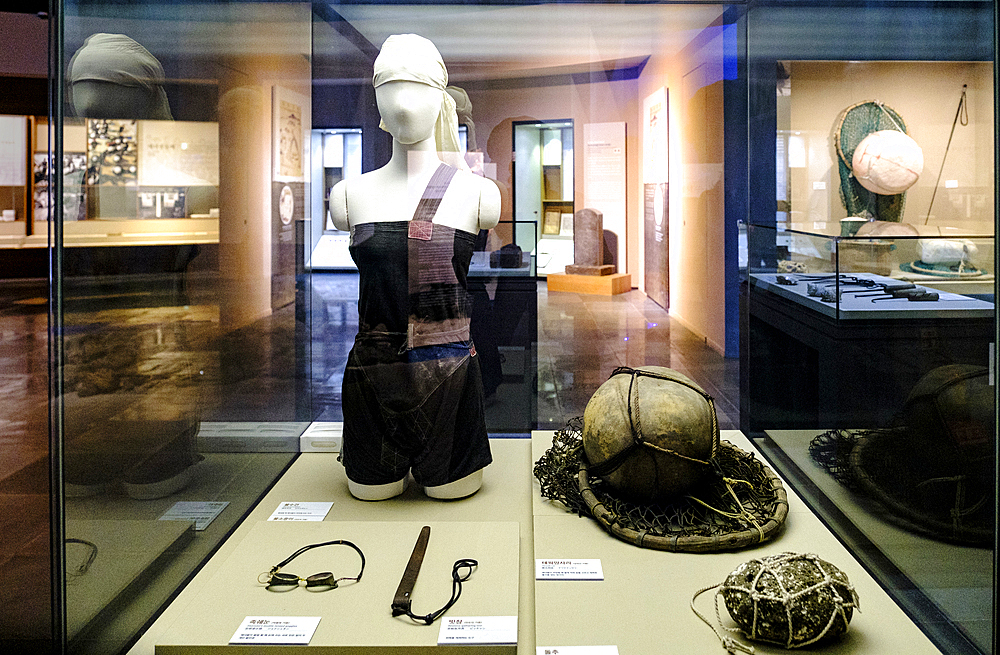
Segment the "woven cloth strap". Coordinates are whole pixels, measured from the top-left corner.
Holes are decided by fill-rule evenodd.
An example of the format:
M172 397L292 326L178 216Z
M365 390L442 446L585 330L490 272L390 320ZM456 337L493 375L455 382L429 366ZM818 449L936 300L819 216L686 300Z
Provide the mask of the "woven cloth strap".
M409 226L408 237L427 241L432 238L432 221L456 171L456 169L441 163L431 177L419 201Z

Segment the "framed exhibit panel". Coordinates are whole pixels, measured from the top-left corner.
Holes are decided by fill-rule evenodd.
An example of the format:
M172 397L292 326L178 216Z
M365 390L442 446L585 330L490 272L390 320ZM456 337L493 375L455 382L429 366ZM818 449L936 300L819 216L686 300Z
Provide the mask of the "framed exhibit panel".
M792 14L775 6L748 13L748 50L750 129L747 247L741 339L741 426L781 471L945 652L980 653L992 649L994 495L996 432L992 371L995 355L996 111L995 60L989 24L992 7L975 3L961 9L922 7L813 8L796 12L796 21L810 20L809 38L782 45ZM878 38L865 45L822 26L861 24ZM895 23L904 17L907 22L934 26L919 39Z
M0 115L0 235L1 243L26 236L29 216L29 206L28 196L30 187L29 180L29 143L32 121L28 116Z

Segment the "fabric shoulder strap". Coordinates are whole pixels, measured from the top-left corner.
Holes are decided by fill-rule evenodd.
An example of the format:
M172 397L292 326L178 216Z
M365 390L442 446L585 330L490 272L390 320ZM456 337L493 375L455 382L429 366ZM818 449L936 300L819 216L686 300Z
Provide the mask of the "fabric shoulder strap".
M412 221L432 221L443 197L456 173L457 169L442 163L430 178L413 215Z

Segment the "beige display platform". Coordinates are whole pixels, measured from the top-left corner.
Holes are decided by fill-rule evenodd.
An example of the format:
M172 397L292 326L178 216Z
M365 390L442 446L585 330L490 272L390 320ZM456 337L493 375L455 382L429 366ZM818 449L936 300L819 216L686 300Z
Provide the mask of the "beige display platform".
M939 652L848 552L788 487L789 513L784 529L774 541L747 550L705 554L670 553L639 548L609 536L596 521L565 512L559 504L540 499L537 481L533 493L535 558L601 559L604 581L535 581L535 623L537 647L616 645L621 655L657 653L725 654L718 637L688 607L697 590L724 581L729 572L748 559L786 551L815 553L838 566L849 576L860 597L861 611L855 613L849 633L842 639L814 651L828 654L912 655ZM552 432L533 433L533 459L537 459L551 444ZM722 437L745 451L757 452L739 431L725 431ZM699 596L696 606L706 616L714 620L713 591ZM752 643L757 654L788 653L782 647ZM721 611L728 627L735 627L723 607Z
M599 276L595 275L547 274L547 290L552 291L560 291L599 295L614 295L631 291L631 274L617 274Z
M419 653L436 646L441 622L429 626L391 615L390 603L424 522L334 522L258 522L211 578L207 587L176 621L174 628L156 647L157 655L202 655L212 653L248 652L261 646L228 646L228 642L246 617L323 617L308 646L268 645L268 652L351 653ZM474 558L480 563L463 587L461 597L447 614L452 617L516 616L518 600L518 523L432 522L427 552L413 591L413 613L428 614L445 605L452 594L452 563L461 558ZM307 591L305 585L280 592L268 591L256 578L303 546L337 539L348 539L364 551L367 564L361 581L322 592ZM357 575L361 558L348 546L334 545L307 550L282 569L304 577L322 571L332 571L337 577ZM516 644L504 646L448 646L451 651L514 655Z
M428 498L413 484L400 497L380 502L361 502L350 496L343 467L332 453L307 453L301 455L195 577L127 653L131 655L154 655L157 644L180 643L191 630L180 618L206 594L215 594L215 577L257 524L266 520L283 501L319 501L334 502L322 525L335 526L345 522L398 522L432 526L431 546L443 540L440 523L482 521L518 524L519 560L514 569L506 572L505 584L512 585L517 577L518 654L534 654L534 635L532 595L533 563L532 547L530 442L526 439L492 439L491 445L494 461L484 472L482 489L471 497L455 501L439 501ZM465 596L473 588L467 585L459 602L448 615L463 616ZM402 573L400 567L384 601L386 609ZM417 598L416 609L423 614L434 610L443 605L425 607L423 599ZM415 533L400 539L408 543L403 548L408 556L416 539ZM320 571L298 568L296 559L289 571L307 575ZM432 578L450 583L450 561L447 569ZM336 552L334 561L347 563L352 554ZM231 594L227 602L234 606L241 604L244 598ZM225 652L229 655L241 652L242 646L231 646ZM268 568L289 555L290 551L268 564ZM338 567L336 575L353 575ZM431 570L422 568L421 580ZM437 638L436 625L429 629ZM329 593L348 591L346 587ZM234 625L225 640L236 630ZM318 615L334 616L323 611Z
M90 550L85 544L67 543L66 619L68 636L72 639L134 583L158 560L182 549L194 536L193 524L187 521L129 520L80 520L68 519L66 523L66 538L86 540L97 547L97 553L86 573L78 573L79 566L85 562Z
M768 436L799 469L853 524L911 582L922 591L956 624L960 626L985 650L989 650L992 637L992 613L993 591L992 583L993 555L991 548L959 545L937 540L913 530L902 527L880 503L860 493L852 493L813 460L809 454L809 442L824 431L808 430L767 431Z

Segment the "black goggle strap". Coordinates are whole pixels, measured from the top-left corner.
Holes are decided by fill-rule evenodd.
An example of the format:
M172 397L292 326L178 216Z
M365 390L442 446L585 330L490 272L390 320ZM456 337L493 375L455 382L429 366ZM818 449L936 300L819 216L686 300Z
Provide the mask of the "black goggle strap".
M465 558L456 561L453 566L452 573L452 596L448 603L440 609L427 615L415 615L408 606L404 608L394 608L393 616L404 614L415 621L430 625L455 604L461 595L462 587L462 582L468 580L472 573L474 568L478 566L478 560Z
M314 586L328 586L336 589L340 581L361 581L365 566L365 556L358 546L347 540L333 540L320 543L307 545L299 549L287 558L271 568L268 572L258 575L258 582L265 585L269 588L273 586L288 586L297 585L301 581L305 581L307 587ZM332 572L322 572L303 578L293 574L281 573L280 569L292 561L299 555L311 549L330 545L347 545L357 552L361 560L361 568L357 576L346 576L339 578L334 578Z

